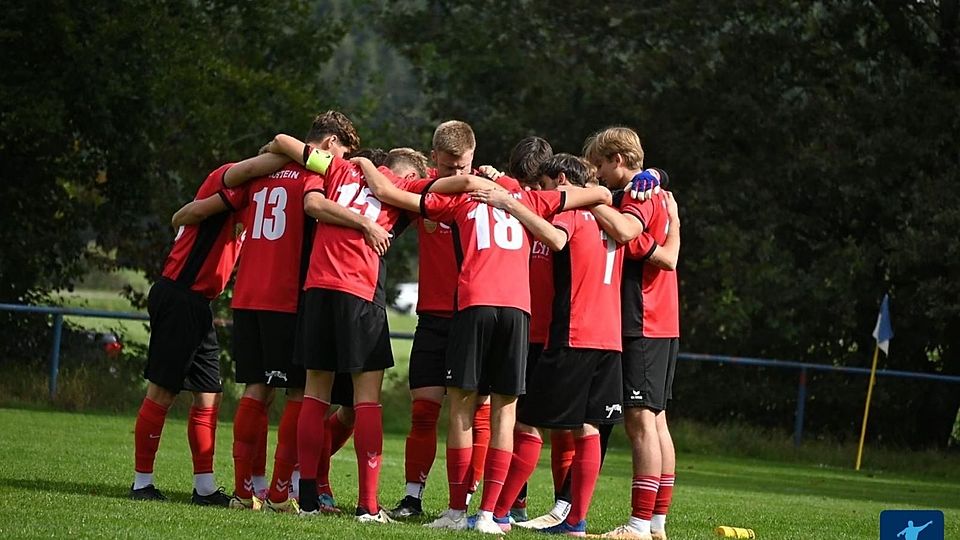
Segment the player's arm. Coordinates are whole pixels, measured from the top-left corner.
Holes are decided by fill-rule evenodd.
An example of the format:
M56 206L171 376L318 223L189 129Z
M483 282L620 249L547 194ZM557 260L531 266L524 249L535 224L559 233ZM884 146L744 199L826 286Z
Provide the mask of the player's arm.
M458 175L439 179L432 183L428 191L438 193L449 194L453 194L469 192L485 189L506 191L502 186L489 179L473 175Z
M403 190L398 187L388 178L384 175L367 158L354 158L352 161L360 166L368 186L375 197L382 202L408 211L419 212L421 195Z
M272 173L278 170L291 160L285 154L264 153L257 156L246 159L233 165L224 173L223 180L224 185L228 187L235 187L251 179L261 177Z
M304 212L310 216L325 223L350 228L361 231L367 244L380 256L384 255L389 247L391 235L381 226L374 221L339 205L328 199L321 193L317 191L309 191L304 196Z
M194 225L198 224L211 216L225 211L229 208L221 195L217 193L206 198L192 201L186 204L177 211L171 218L171 225L175 228L187 225Z
M592 207L591 211L600 226L608 236L618 243L623 244L629 242L643 232L644 226L635 216L627 214L623 214L609 205L602 204Z
M311 152L306 151L312 147L310 147L298 139L294 137L284 134L277 134L274 139L262 148L260 152L277 154L286 156L288 159L293 160L302 165L306 166L311 157ZM319 171L306 167L309 169L320 174L324 174L327 170ZM317 152L323 152L318 149Z
M664 245L656 245L647 259L648 262L662 269L670 271L675 270L678 262L680 247L680 221L678 213L678 206L671 192L665 192L667 199L667 207L669 218L669 226L666 239Z
M541 217L531 209L524 205L511 194L503 190L485 190L474 192L473 199L506 211L512 215L532 234L549 248L554 251L561 251L565 246L568 239L566 233Z
M606 187L600 186L580 188L571 186L570 188L560 190L566 192L565 202L562 210L574 209L586 206L594 206L600 204L612 205L612 196L610 192Z

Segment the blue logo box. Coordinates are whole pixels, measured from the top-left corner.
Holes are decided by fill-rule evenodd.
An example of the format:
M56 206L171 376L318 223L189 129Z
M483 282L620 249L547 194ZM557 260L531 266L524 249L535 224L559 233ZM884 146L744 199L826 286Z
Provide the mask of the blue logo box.
M944 516L941 510L885 510L880 513L880 540L944 540Z

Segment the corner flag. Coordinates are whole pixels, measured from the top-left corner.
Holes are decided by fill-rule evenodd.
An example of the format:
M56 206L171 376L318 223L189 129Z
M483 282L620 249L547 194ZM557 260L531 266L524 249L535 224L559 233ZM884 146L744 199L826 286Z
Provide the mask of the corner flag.
M872 335L876 339L878 348L888 355L889 343L894 335L892 328L891 319L889 309L889 298L886 293L883 299L875 328Z

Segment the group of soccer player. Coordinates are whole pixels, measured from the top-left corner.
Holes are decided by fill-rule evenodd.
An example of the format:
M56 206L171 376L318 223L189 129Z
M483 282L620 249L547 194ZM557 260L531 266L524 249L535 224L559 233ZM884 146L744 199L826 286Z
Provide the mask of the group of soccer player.
M192 200L171 218L177 237L148 299L151 333L145 377L149 385L135 425L135 475L130 498L164 500L154 483L153 466L168 408L183 389L193 393L187 429L194 469L193 503L312 516L339 511L329 481L330 457L353 435L359 482L356 520L381 523L421 517L424 488L436 456L440 407L446 397L449 413L446 448L449 507L427 527L502 534L515 525L557 534L585 535L589 507L613 426L624 420L633 451L632 513L627 523L601 536L613 538L666 539L665 521L672 495L676 459L664 412L671 393L679 334L676 264L680 245L678 212L663 171L643 168L643 150L637 133L625 127L606 128L586 138L582 157L557 153L540 137L526 137L513 148L505 174L491 167L472 168L476 140L469 124L453 120L436 127L430 158L412 149L361 150L356 130L346 115L331 110L316 117L304 141L279 134L254 157L222 166L210 173ZM406 495L392 511L379 506L378 494L383 440L381 394L384 371L394 365L385 308L385 255L392 240L412 224L420 241L418 321L410 357L411 427L405 446ZM239 258L232 302L236 382L246 385L233 422L234 494L229 497L213 480L213 456L221 386L218 345L210 302L223 292ZM548 514L528 520L525 488L549 433L556 505ZM277 388L286 389L271 480L265 478L268 412ZM483 481L477 515L466 516L471 497Z

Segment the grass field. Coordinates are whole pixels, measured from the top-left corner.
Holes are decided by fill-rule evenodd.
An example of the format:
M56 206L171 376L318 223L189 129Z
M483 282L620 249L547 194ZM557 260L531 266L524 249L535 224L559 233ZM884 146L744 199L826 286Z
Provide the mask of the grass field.
M224 538L306 535L319 538L431 538L476 537L475 533L439 532L408 524L392 526L360 525L345 517L326 517L305 522L293 517L193 507L187 503L191 487L189 457L183 420L168 420L156 467L158 484L172 500L166 503L135 502L124 499L131 481L133 417L0 409L0 538L49 537ZM864 474L846 469L681 453L676 492L667 531L676 539L714 539L713 528L719 524L754 528L759 539L876 539L880 510L896 508L933 508L945 511L948 538L960 538L960 484L955 476L912 476L886 473ZM610 451L589 518L591 532L602 532L619 524L629 513L630 453L616 446ZM380 495L382 504L391 505L402 496L402 435L387 435ZM341 505L349 510L355 502L355 462L350 444L333 461L334 488ZM531 485L530 502L532 513L545 512L552 501L548 461L544 457ZM442 448L427 491L425 509L434 516L446 502ZM216 464L218 480L227 487L231 484L230 441L232 425L222 423ZM509 533L518 538L542 537L524 530Z

